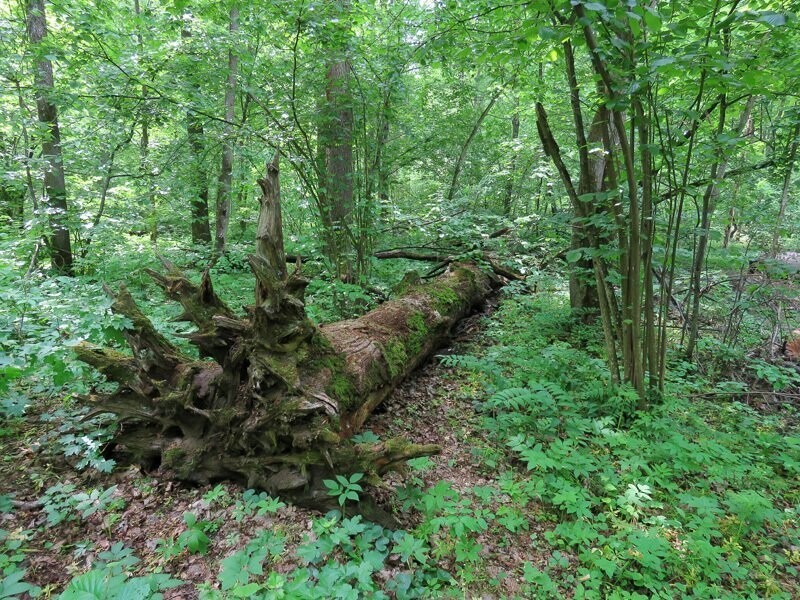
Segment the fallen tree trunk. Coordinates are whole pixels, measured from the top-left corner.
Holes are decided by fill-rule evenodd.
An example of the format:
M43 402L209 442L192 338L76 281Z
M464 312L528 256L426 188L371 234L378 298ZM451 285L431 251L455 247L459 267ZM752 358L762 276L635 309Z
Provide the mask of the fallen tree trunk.
M376 443L353 443L349 439L395 386L442 343L455 323L483 301L490 290L491 278L474 265L452 264L439 278L424 284L409 284L402 296L357 319L317 327L307 318L304 308L305 281L297 268L289 275L282 245L277 156L260 182L263 191L257 237L257 252L249 258L256 279L255 304L242 316L236 315L215 293L207 270L198 286L165 260L166 274L149 272L167 296L183 305L181 319L192 322L198 330L185 336L199 350L200 360L188 356L156 330L123 286L114 294L113 310L133 322L125 335L134 355L83 344L75 349L80 358L120 385L115 393L89 396L93 414L114 413L121 423L114 444L138 462L180 480L203 483L218 480L233 480L303 504L325 504L324 479L360 472L376 478L411 458L437 453L438 447L394 439Z
M430 275L436 275L440 273L451 264L459 261L459 255L454 255L418 252L401 249L393 249L375 252L373 256L378 259L404 259L437 263L435 267L430 271ZM503 266L497 256L487 251L477 251L470 254L476 254L475 258L487 264L495 274L511 281L526 281L523 275Z

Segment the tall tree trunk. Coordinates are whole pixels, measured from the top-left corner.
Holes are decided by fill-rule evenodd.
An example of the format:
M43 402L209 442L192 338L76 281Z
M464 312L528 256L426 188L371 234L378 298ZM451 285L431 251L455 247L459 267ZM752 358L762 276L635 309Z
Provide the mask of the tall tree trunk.
M204 127L202 119L191 109L187 114L187 134L191 153L192 175L196 186L192 191L190 202L191 228L192 242L196 244L205 244L211 241L208 200L209 196L208 180L202 161L205 146L204 141Z
M205 154L205 136L203 119L190 107L186 112L187 140L189 145L191 178L194 183L191 192L190 204L191 234L193 244L208 244L211 240L208 200L209 196L208 178L203 163L203 158ZM184 28L181 34L182 39L188 41L192 35L190 29ZM187 73L188 83L194 85L191 81L193 77L192 73Z
M655 294L653 275L653 248L655 229L655 219L652 196L654 184L652 155L650 150L652 143L650 127L650 115L645 113L640 97L635 97L633 102L634 116L634 124L639 134L639 154L641 169L642 209L640 226L642 234L641 271L643 275L643 333L641 353L645 362L644 369L649 376L648 385L651 390L657 389L659 384L658 375L660 371L658 347L658 339L656 331ZM645 398L640 398L640 408L644 408Z
M353 198L353 110L350 88L350 61L345 57L337 57L329 63L325 81L325 102L322 112L321 145L323 201L324 221L327 225L326 253L333 264L338 277L350 281L354 280L353 257L355 246L352 228Z
M620 342L623 358L623 373L624 381L631 384L637 392L642 404L645 400L645 383L644 378L645 360L642 354L642 288L641 271L642 267L641 216L639 196L639 184L635 167L635 149L626 129L624 113L617 109L609 109L609 122L617 137L618 155L622 160L627 188L627 199L628 213L624 222L618 219L622 216L617 212L618 221L622 226L617 226L621 242L625 240L625 247L620 248L622 338ZM577 4L572 6L576 17L580 20L593 68L602 83L601 93L618 106L615 82L599 49L596 36L582 4ZM613 209L618 210L615 202Z
M503 214L507 216L511 216L516 166L519 152L518 145L520 127L519 102L515 97L515 111L511 119L512 130L511 133L511 157L503 204Z
M792 129L786 161L783 166L784 171L783 183L778 213L772 240L771 249L771 255L776 256L780 251L780 233L786 211L797 152L800 141L800 120Z
M260 183L262 190L255 254L249 260L256 279L255 306L239 317L216 296L207 270L198 286L167 262L167 275L149 271L169 297L183 304L183 319L196 324L197 332L186 336L211 361L190 359L159 333L122 286L114 298L113 310L128 317L133 325L126 333L133 356L85 344L77 347L78 356L121 385L112 395L89 397L96 413L113 413L126 421L114 443L140 462L181 480L200 482L228 478L304 504L321 505L330 500L322 483L323 479L360 472L376 477L403 464L406 459L438 452L437 446L413 444L401 439L355 445L350 439L399 381L435 349L456 322L486 297L491 280L474 266L456 265L432 283L410 286L406 294L357 319L317 328L307 319L304 306L304 290L309 281L286 268L282 237L277 154Z
M597 204L595 200L586 201L586 195L602 191L606 177L606 158L589 154L589 141L602 144L603 138L601 131L609 126L599 110L589 131L591 140L587 140L582 109L579 86L576 73L574 51L570 41L565 41L563 45L567 80L570 92L570 103L575 135L575 143L579 159L578 187L571 201L573 212L571 228L570 250L580 252L580 256L571 267L569 277L570 305L573 310L581 313L584 321L592 320L598 309L612 306L609 302L612 298L600 298L604 295L606 266L598 256L589 257L585 249L598 249L601 242L589 218L596 212ZM615 344L607 337L606 342L609 363L613 378L617 373ZM615 320L611 314L605 315L600 311L605 326Z
M235 99L238 68L238 56L233 47L235 42L231 39L231 47L228 58L228 76L225 97L225 116L224 137L222 149L222 161L218 184L216 203L216 228L215 251L217 257L225 251L231 208L231 198L234 142L233 137L233 124L235 117ZM230 9L229 16L230 20L229 29L231 36L235 36L238 29L239 10L235 6Z
M65 177L57 110L56 106L48 99L54 88L53 68L51 61L43 56L37 61L35 80L38 119L47 131L42 141L42 155L46 163L44 177L44 196L43 201L49 216L50 233L48 239L52 266L55 271L64 274L71 275L73 268L73 257L71 247L70 234L67 223L68 211ZM39 52L38 46L47 36L46 14L44 0L29 0L27 14L27 27L30 43Z
M158 215L156 191L150 164L150 121L149 108L146 100L142 100L140 119L141 125L141 133L139 145L139 169L146 187L147 204L149 208L148 223L151 242L156 243L158 236ZM144 54L144 43L141 28L137 27L136 39L139 53ZM139 0L134 0L134 10L137 17L141 17L141 8ZM142 97L146 98L149 90L145 84L141 88Z

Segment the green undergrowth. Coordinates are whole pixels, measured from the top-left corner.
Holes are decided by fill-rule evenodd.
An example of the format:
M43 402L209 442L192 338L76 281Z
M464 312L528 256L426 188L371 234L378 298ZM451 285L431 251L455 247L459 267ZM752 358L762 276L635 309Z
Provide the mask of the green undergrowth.
M632 390L609 383L599 328L580 325L570 314L564 298L555 293L534 295L510 293L487 326L486 339L473 354L443 358L461 383L458 399L475 406L440 425L468 445L487 483L471 487L426 476L436 463L429 458L411 460L410 473L394 497L397 510L415 524L404 530L389 530L352 514L362 490L355 475L329 482L343 512L310 518L310 531L299 541L280 529L281 501L252 491L229 493L219 486L208 496L236 522L275 513L275 527L256 530L213 562L213 577L199 588L202 598L471 598L480 596L530 598L791 598L800 596L800 441L797 412L789 407L766 415L737 400L746 376L775 391L797 388L796 373L710 339L701 340L699 365L672 358L664 401L640 413ZM110 422L84 421L75 396L106 384L75 360L68 346L82 340L122 348L125 319L111 316L100 280L115 285L125 280L144 310L166 334L180 333L183 325L170 322L178 312L142 274L153 261L109 258L101 273L74 278L21 277L9 266L0 265L0 438L27 436L24 442L70 456L77 467L109 471L115 466L98 452L114 431ZM0 598L24 595L71 598L158 598L169 588L185 584L169 575L188 554L208 554L227 528L225 519L185 513L182 531L155 544L155 558L117 543L112 533L126 506L114 487L88 489L57 483L40 486L41 525L29 530L0 530ZM113 545L96 553L92 569L75 575L65 588L40 590L26 582L26 557L51 528L91 519L101 523ZM364 290L322 282L308 289L322 321L343 318L370 303ZM216 291L238 309L253 296L244 251L236 248L215 268ZM410 344L418 343L425 321L412 315ZM0 496L0 513L14 513L14 492ZM522 558L517 564L500 564L496 559L513 551ZM377 442L379 438L367 430L354 441ZM167 257L179 262L180 252L166 250ZM463 434L467 420L473 433Z
M503 445L525 477L518 494L536 499L546 507L544 517L553 527L545 536L551 552L565 552L577 557L578 569L527 569L525 576L536 588L536 597L617 598L795 598L800 592L800 436L792 409L766 416L737 401L707 401L691 395L699 381L670 380L664 401L645 413L636 412L635 394L625 387L610 385L604 364L592 352L598 339L595 333L572 322L560 297L515 297L505 301L489 331L495 342L477 356L446 356L446 364L480 374L487 395L481 406L485 427L498 445Z

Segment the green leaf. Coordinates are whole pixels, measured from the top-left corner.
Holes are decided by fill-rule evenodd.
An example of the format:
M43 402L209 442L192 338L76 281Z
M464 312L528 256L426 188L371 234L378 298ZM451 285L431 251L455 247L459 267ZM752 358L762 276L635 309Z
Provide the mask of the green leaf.
M36 587L21 580L26 575L26 570L19 570L11 573L4 578L0 580L0 598L14 598L22 594L34 591Z
M122 586L114 597L114 600L147 600L152 597L151 589L148 581L144 578L141 577L128 580Z
M606 12L607 8L604 4L597 2L588 2L584 3L584 7L588 10L599 12Z
M663 57L653 60L650 64L653 69L657 69L661 67L675 63L678 60L672 56L666 56L668 57Z
M650 7L646 7L644 14L644 18L647 28L652 32L658 32L662 26L662 22L661 18L657 12Z
M185 547L193 554L204 554L207 552L210 540L202 530L197 527L191 527L180 535L178 538L178 543Z
M782 26L786 24L786 17L784 14L772 12L765 12L758 17L757 21L762 22L771 26L772 27L778 27Z
M580 249L573 249L575 250L570 250L566 253L565 257L568 263L575 263L579 261L583 255L583 251Z
M253 582L244 586L238 587L231 591L232 595L238 598L250 598L257 592L262 588L261 584Z

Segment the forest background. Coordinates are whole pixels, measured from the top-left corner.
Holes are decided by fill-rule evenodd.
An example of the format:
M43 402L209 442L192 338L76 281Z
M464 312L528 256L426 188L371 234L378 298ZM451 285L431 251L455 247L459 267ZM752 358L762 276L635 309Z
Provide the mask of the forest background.
M271 3L0 1L0 296L0 412L8 469L24 456L30 472L13 475L4 489L0 597L104 586L104 595L169 593L179 579L206 594L330 597L351 592L412 596L491 592L513 596L633 597L676 594L791 597L797 593L800 439L797 432L798 342L796 160L800 138L798 22L792 2L703 0L691 2L372 2L284 0ZM230 520L211 509L269 514L289 509L270 496L225 486L183 492L205 498L157 548L143 539L120 547L103 542L127 537L116 529L148 475L108 487L115 462L106 445L119 432L113 418L87 417L84 396L114 387L74 355L80 342L122 348L133 321L102 290L125 284L157 330L190 355L179 308L164 302L147 270L164 270L163 258L197 282L206 271L220 296L237 312L254 302L250 265L269 165L279 164L285 254L309 279L303 309L316 325L354 318L459 264L472 262L508 280L498 311L444 363L469 377L455 397L472 398L467 430L447 420L461 408L439 401L438 426L458 430L482 484L462 485L436 473L448 461L420 457L390 509L405 516L395 528L369 524L343 509L365 494L367 469L333 469L325 485L343 510L329 519L315 517L313 535L287 528L281 541L251 528L230 544L208 538ZM534 550L509 566L493 564L517 536ZM205 554L213 547L205 572L186 576L185 557ZM222 575L231 556L248 563L244 580ZM64 526L69 544L53 548L45 526ZM81 519L99 526L84 547ZM370 428L355 443L377 442Z

